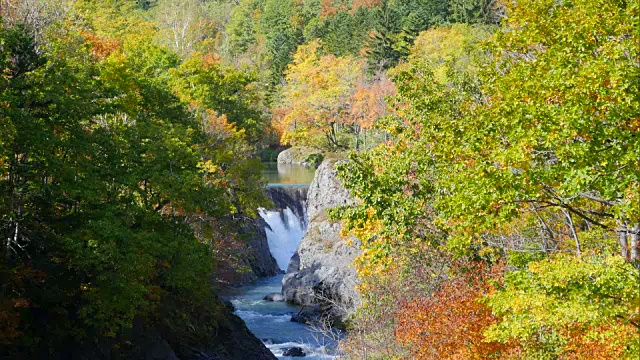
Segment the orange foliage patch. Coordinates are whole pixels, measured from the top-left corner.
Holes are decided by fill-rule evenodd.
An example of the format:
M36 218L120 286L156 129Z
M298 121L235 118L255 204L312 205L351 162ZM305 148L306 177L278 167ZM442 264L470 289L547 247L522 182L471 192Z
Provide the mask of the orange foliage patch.
M625 129L626 129L633 132L640 132L640 116L637 117L629 119L626 120L623 125Z
M395 95L396 91L395 86L392 81L387 78L382 78L377 81L357 87L355 92L352 96L351 103L350 117L353 122L358 123L364 129L368 129L372 128L375 121L387 114L387 105L386 98Z
M230 138L237 135L241 135L243 132L242 130L237 128L235 123L229 122L225 114L219 115L215 111L210 109L205 109L206 117L204 127L205 131L209 136L218 138L220 140Z
M219 66L221 62L221 59L219 55L213 54L207 54L203 56L203 64L205 68L210 68L215 66Z
M372 8L377 6L381 4L381 0L353 0L351 9L352 13L355 13L360 7Z
M82 34L85 38L85 42L91 46L91 52L93 57L97 60L102 60L108 57L113 53L119 50L121 46L121 43L119 39L106 39L100 38L96 35L87 31Z
M321 7L320 16L325 17L334 15L337 13L337 9L333 6L333 0L321 0Z
M412 357L416 359L483 359L511 354L517 350L513 345L494 342L486 342L482 333L486 327L495 323L497 319L487 307L478 301L482 295L492 290L486 279L498 276L487 272L485 265L473 267L464 274L446 283L429 297L412 299L401 306L400 310L397 314L396 339L402 344L408 347Z
M626 343L625 339L631 339L638 336L638 330L634 328L631 324L620 324L607 324L595 329L591 329L594 333L602 334L614 331L616 335L615 336L618 341L608 341L592 338L588 336L584 329L573 329L566 334L568 342L564 349L568 354L564 359L573 360L585 359L598 360L618 359L622 358L626 350L622 344Z

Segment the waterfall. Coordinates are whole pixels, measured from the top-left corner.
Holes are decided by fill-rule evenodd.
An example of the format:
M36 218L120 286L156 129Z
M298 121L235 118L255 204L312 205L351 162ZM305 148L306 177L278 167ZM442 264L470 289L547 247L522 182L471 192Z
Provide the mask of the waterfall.
M282 270L286 270L289 262L296 250L303 236L306 229L306 224L304 220L299 218L289 207L278 211L268 211L264 209L260 209L260 214L267 224L266 233L269 248L278 265Z
M265 229L269 248L278 265L282 270L286 270L290 260L294 254L303 236L307 226L306 207L306 199L308 186L272 186L267 189L267 193L273 201L275 206L273 209L260 209L260 216L265 220L266 224Z

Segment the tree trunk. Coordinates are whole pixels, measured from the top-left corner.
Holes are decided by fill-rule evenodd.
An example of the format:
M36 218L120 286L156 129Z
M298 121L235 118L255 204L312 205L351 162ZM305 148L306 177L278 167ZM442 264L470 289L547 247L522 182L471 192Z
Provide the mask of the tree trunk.
M569 225L571 232L572 236L574 239L576 247L576 253L579 257L581 254L581 249L580 244L575 228L574 223L573 223L571 214L568 210L564 209L563 210L564 214L567 220L567 224Z
M550 241L555 244L555 239L553 231L551 229L547 223L538 212L537 208L536 210L536 215L545 232L547 233L547 236L544 236L544 240L543 244L545 253L548 254L550 253L549 242Z
M640 260L640 250L639 246L640 238L640 224L635 224L630 232L630 245L629 243L630 251L630 261L633 262Z
M363 147L366 152L367 146L367 133L366 129L363 129Z
M339 147L338 141L337 138L337 125L334 121L331 125L331 140L333 144L336 148Z
M328 142L330 146L332 145L337 148L338 146L336 131L335 126L336 126L335 122L331 123L329 127L329 131L325 132L326 137Z
M617 231L619 240L620 249L620 253L622 257L626 260L630 259L629 258L628 248L627 235L627 228L626 223L622 223Z

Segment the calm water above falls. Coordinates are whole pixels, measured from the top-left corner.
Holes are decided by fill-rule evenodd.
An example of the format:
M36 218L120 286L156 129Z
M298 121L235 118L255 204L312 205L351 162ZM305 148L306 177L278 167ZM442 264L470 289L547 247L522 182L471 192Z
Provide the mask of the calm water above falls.
M283 274L274 277L260 280L248 285L234 289L231 295L231 301L236 309L236 314L244 320L250 330L280 359L301 359L281 356L285 350L292 347L300 347L307 354L304 359L316 360L325 359L334 359L335 341L315 331L309 326L289 321L292 315L298 312L302 307L281 302L270 302L262 300L266 295L281 292ZM306 229L306 219L299 219L291 209L287 208L280 211L272 211L261 209L260 214L269 226L267 233L268 240L271 251L281 269L285 270L289 260L295 251ZM262 173L269 186L284 187L303 184L311 184L316 169L299 166L270 163Z
M269 185L270 186L277 186L297 184L310 184L314 177L315 173L315 169L312 167L305 167L297 165L288 164L264 163L265 167L262 173L264 178Z
M290 197L285 195L286 200L281 199L276 201L279 196L270 195L276 204L276 209L260 209L260 215L268 225L265 230L271 253L276 260L281 270L286 271L289 261L296 250L306 230L307 225L306 210L306 195ZM282 193L290 195L292 193L301 194L295 189L308 188L315 175L315 168L289 164L266 163L263 172L263 176L270 188L284 188Z

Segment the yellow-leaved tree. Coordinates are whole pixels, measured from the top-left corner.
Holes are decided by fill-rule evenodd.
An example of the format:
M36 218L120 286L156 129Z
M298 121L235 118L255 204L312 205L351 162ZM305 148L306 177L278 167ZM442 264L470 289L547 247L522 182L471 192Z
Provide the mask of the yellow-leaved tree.
M279 123L282 131L283 143L299 143L301 139L320 135L324 136L329 147L340 147L345 146L338 140L338 129L351 125L351 120L347 115L350 109L352 96L364 72L364 63L353 57L337 57L331 54L322 55L322 43L318 40L314 40L309 43L298 48L293 61L286 72L286 82L282 90L284 102L278 112L280 116Z

